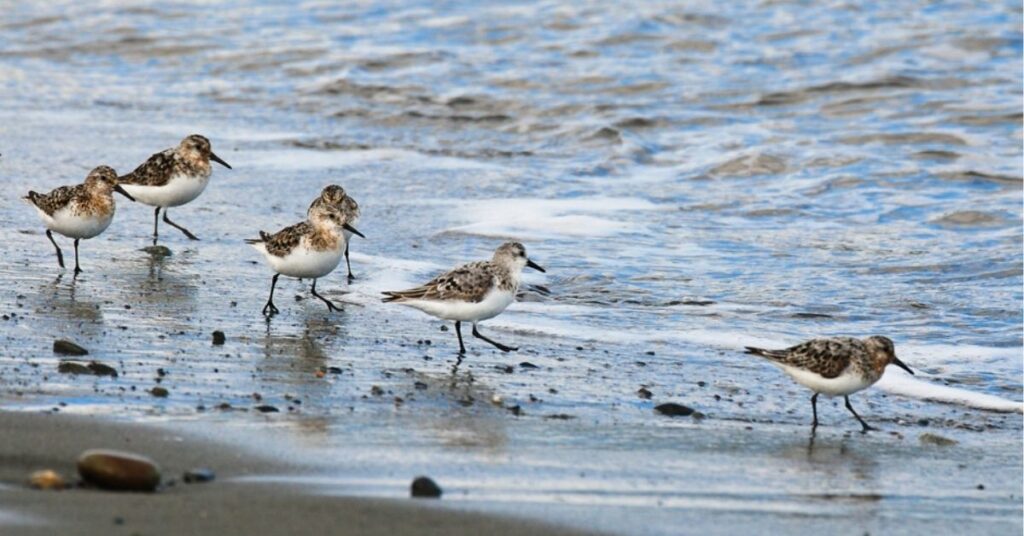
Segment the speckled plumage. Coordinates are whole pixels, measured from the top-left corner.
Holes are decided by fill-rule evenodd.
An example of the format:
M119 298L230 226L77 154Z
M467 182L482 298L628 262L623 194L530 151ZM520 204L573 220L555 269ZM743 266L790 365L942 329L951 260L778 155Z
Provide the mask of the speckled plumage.
M117 182L117 173L109 166L99 166L91 171L83 183L79 185L59 187L46 194L30 191L24 198L36 208L37 212L47 228L46 235L55 248L59 266L64 267L62 251L53 237L53 231L74 239L75 255L75 274L82 272L78 260L78 246L80 240L92 238L102 233L111 223L115 210L115 203L112 194L115 191L133 199Z
M358 222L360 215L360 209L355 200L339 185L327 185L321 193L310 205L307 211L307 215L311 214L316 210L329 208L338 212L349 226L355 226ZM354 279L349 254L349 242L355 233L347 228L343 233L345 242L344 253L350 283Z
M326 275L333 271L339 263L342 255L344 241L343 230L352 228L347 226L342 215L336 210L325 205L310 210L307 221L287 227L273 234L260 231L260 239L245 240L263 254L268 263L275 272L272 281L270 295L263 311L264 316L273 316L279 312L273 302L274 289L278 278L281 275L303 279L308 278L313 280L311 291L313 295L323 301L330 311L341 310L335 304L317 293L316 288L317 279Z
M25 199L50 216L54 216L57 211L63 208L68 208L77 216L104 216L114 211L114 204L112 196L113 187L117 180L116 172L108 166L99 166L90 172L83 184L71 186L61 186L45 194L29 191Z
M329 185L323 189L320 195L312 202L307 211L307 215L316 208L330 207L335 209L345 216L346 222L353 225L358 221L360 214L360 210L357 202L339 185Z
M496 250L491 260L474 262L458 267L435 278L423 285L405 290L384 292L383 302L393 302L413 307L436 317L455 321L455 329L460 345L459 355L465 353L461 332L461 321L473 322L473 336L488 342L502 351L512 351L516 349L495 342L478 333L477 323L498 315L514 301L523 268L528 266L543 272L543 268L528 259L523 245L517 242L507 242Z
M816 400L819 393L831 396L843 396L846 400L846 407L861 423L865 431L871 429L851 407L848 396L872 385L880 379L889 364L894 364L913 374L909 368L896 357L893 343L888 337L873 336L862 339L842 337L815 339L784 349L774 350L746 347L747 353L764 357L780 367L797 382L813 390L812 405L814 412L813 427L817 426Z
M190 135L185 141L192 140L199 147L205 147L205 155L203 150L193 151L184 150L182 146L167 149L151 156L143 163L130 173L121 177L119 181L123 184L146 186L164 186L174 177L178 175L190 177L208 176L211 172L211 166L209 157L210 149L210 143L208 139L199 135Z
M307 221L292 225L272 234L260 231L261 238L257 241L264 244L268 253L275 256L283 257L290 253L305 240L309 248L318 251L338 248L341 237L331 230L320 227L316 227Z
M873 354L864 342L850 337L838 337L827 339L816 339L782 350L766 350L750 348L751 353L791 366L810 371L827 378L836 378L852 365L857 373L869 379L875 374Z
M191 240L199 240L192 232L170 220L167 213L168 207L176 207L189 203L202 194L209 182L212 171L210 162L214 161L229 169L232 167L217 156L212 150L209 140L202 135L194 134L183 139L178 146L153 155L133 171L119 179L121 185L141 203L155 207L154 218L153 245L157 244L160 211L164 210L163 221L178 229Z
M482 301L488 292L495 288L499 290L514 293L518 291L519 279L514 279L508 269L491 261L478 261L463 265L436 277L424 285L406 290L388 292L384 302L414 299L439 300L458 300L476 303Z

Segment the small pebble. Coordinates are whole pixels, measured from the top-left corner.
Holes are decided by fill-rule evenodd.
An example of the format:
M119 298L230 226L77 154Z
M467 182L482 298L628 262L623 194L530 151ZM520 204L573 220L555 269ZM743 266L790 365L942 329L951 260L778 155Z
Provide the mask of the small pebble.
M688 416L694 413L693 409L683 405L675 403L664 403L654 407L655 411L664 415L673 417L678 416Z
M224 345L226 340L225 335L223 331L217 330L212 333L212 341L213 345L218 345L216 346Z
M35 489L46 490L60 490L67 487L66 481L60 474L52 470L46 470L34 471L29 477L29 485Z
M53 344L53 352L57 354L68 355L74 355L79 356L89 354L88 350L73 342L61 339L55 341Z
M411 497L428 498L440 498L442 494L442 490L437 483L430 478L425 476L419 476L414 479L411 485Z
M215 479L215 475L212 470L205 468L194 468L183 473L182 480L186 483L205 483L213 481Z

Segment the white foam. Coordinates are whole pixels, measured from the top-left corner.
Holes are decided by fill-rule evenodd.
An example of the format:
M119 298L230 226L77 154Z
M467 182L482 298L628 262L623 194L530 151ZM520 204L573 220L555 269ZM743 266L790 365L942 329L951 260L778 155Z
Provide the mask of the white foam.
M514 313L515 310L522 310L525 304L513 304L508 313L489 322L490 327L564 338L621 344L656 343L682 343L721 348L741 352L744 346L781 348L793 345L793 339L769 334L753 336L740 332L709 330L683 330L672 332L603 329L546 318L541 322L531 322L533 317ZM906 397L961 405L992 411L1024 413L1024 403L964 389L941 385L910 376L901 370L890 367L876 386L887 392ZM967 356L980 356L1002 363L1008 353L1020 354L1021 349L992 348L975 346L923 345L904 345L898 351L903 355L916 357L905 360L912 363L918 358L923 362L961 362ZM536 310L537 306L532 304L528 309ZM582 315L581 307L573 306Z
M458 170L463 169L502 169L499 165L459 158L428 155L413 151L398 149L381 149L322 151L302 149L253 151L245 154L248 167L260 167L287 170L315 170L341 168L386 162L398 162L408 166L426 169Z
M991 411L1024 413L1024 404L1014 401L995 396L937 384L916 379L904 372L895 375L890 369L876 385L878 387L890 393L908 397L967 406Z
M523 239L541 239L566 236L603 237L639 229L640 225L627 220L619 220L596 216L615 212L658 210L664 208L645 199L626 197L585 197L568 199L515 198L480 200L460 203L458 211L453 211L459 218L469 223L449 228L445 231L492 237L515 237Z

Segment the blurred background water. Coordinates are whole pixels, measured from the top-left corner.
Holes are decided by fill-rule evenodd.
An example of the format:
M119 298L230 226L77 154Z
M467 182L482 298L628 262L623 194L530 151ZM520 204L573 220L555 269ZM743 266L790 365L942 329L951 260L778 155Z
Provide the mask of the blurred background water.
M291 413L268 425L304 429L329 458L358 431L376 453L398 448L388 465L409 453L397 438L425 413L442 415L416 451L446 458L436 467L469 467L526 494L508 481L543 463L531 457L518 468L480 453L550 448L532 438L554 433L564 458L577 440L592 454L605 448L592 436L622 427L652 442L623 446L627 453L669 451L681 424L652 418L651 405L671 399L697 407L716 434L751 421L805 427L807 396L774 369L737 353L743 344L788 345L814 336L886 334L921 381L892 370L877 390L859 397L870 420L908 427L923 418L954 429L997 430L1019 467L1022 388L1022 20L1019 2L608 2L591 4L436 2L61 2L5 4L0 35L0 175L10 188L0 200L4 313L0 382L5 406L35 408L67 403L66 411L252 423L250 412L211 411L220 404L249 407L254 391ZM149 242L151 210L119 199L118 218L105 235L82 244L84 277L58 277L53 252L31 210L17 199L26 191L79 182L94 165L108 164L123 173L192 132L204 133L234 170L217 169L206 194L170 215L203 239L192 244L166 226L162 240L175 254L159 260L137 250ZM450 375L455 338L426 316L377 302L378 291L415 284L456 263L485 257L505 238L518 238L550 273L525 280L552 293L527 289L520 303L484 326L496 339L524 349L507 357L475 343L461 373ZM284 299L308 294L295 282L280 287L284 314L267 325L259 315L271 274L242 239L296 222L323 184L340 183L364 206L360 228L369 239L352 243L355 282L347 287L342 272L320 282L320 291L351 303L344 314L327 316L318 302ZM117 380L58 377L48 346L56 335L79 340L122 372ZM679 467L604 478L615 506L632 504L621 491L649 478L668 481L639 502L650 505L671 496ZM605 470L637 462L627 455L595 464ZM172 391L166 400L145 393L158 379ZM213 328L229 335L224 349L208 346ZM640 385L656 393L652 402L635 396ZM564 482L565 473L548 467L549 482ZM575 496L555 490L540 503ZM849 428L838 405L829 417ZM770 470L753 495L772 487Z

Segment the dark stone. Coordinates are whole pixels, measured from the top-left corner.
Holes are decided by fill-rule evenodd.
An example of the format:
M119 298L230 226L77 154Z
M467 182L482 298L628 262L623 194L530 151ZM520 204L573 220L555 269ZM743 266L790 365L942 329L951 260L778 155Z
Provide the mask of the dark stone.
M255 407L256 410L262 413L271 413L281 411L277 407L270 405L260 405Z
M552 414L544 416L544 419L551 420L570 420L576 417L568 414L561 413L559 414Z
M640 398L645 399L651 399L653 395L651 391L644 387L641 387L637 392L637 394Z
M414 479L411 485L411 497L428 498L440 498L442 494L442 489L431 478L424 476L419 476Z
M181 479L186 483L205 483L213 481L215 478L215 474L212 470L205 468L195 468L184 472Z
M675 403L663 403L654 408L656 411L664 415L673 417L678 416L688 416L694 413L693 409L683 405Z
M92 373L98 376L105 376L118 377L118 372L113 367L96 361L91 361L87 366Z
M160 482L160 469L152 460L140 455L119 451L98 449L85 451L79 458L77 464L78 471L83 480L92 485L105 489L127 491L154 491Z
M72 361L61 361L58 365L58 372L69 374L90 374L92 373L86 364Z
M381 396L384 394L384 390L380 387L374 384L371 388L371 395L376 396Z
M420 390L425 390L428 388L428 384L424 382L420 381L416 381L414 384L415 389Z
M213 345L218 345L216 346L224 345L226 340L225 335L222 331L218 330L213 332L212 337L212 341Z
M497 365L494 367L498 370L507 374L512 374L514 371L514 367L510 365Z
M519 364L520 368L527 369L536 369L540 368L536 365L529 362L522 362Z
M154 387L149 391L152 396L161 398L165 398L169 395L169 391L166 388L157 386L159 387Z
M73 355L77 356L86 355L89 353L86 349L71 341L60 339L53 342L53 352L57 354L66 355Z

